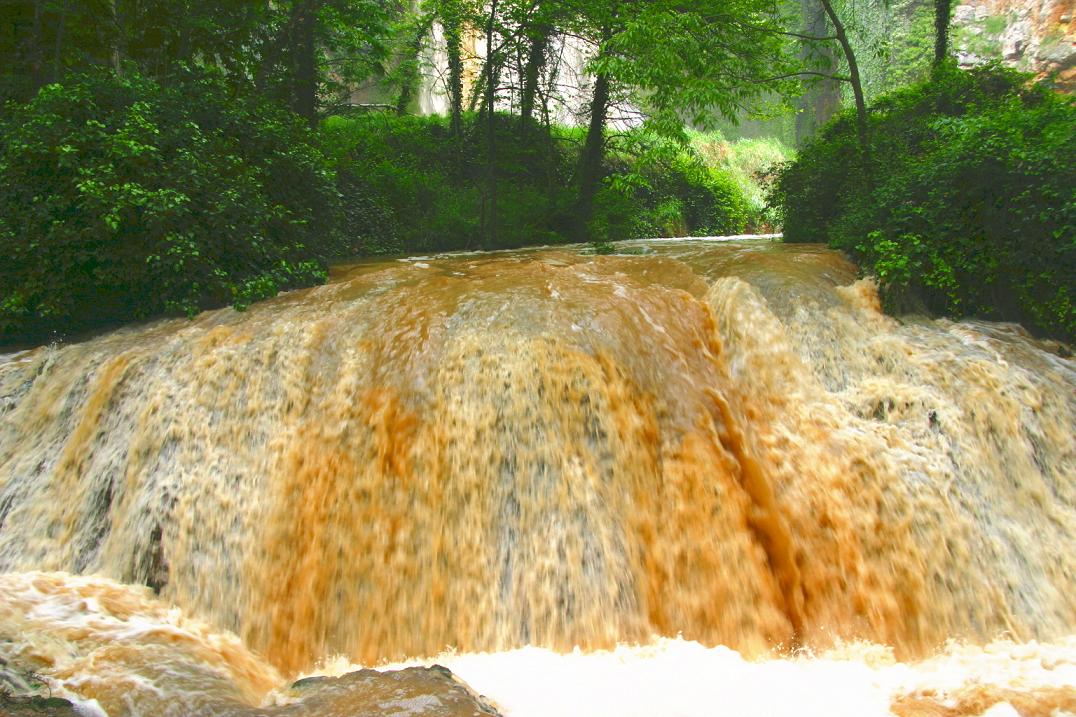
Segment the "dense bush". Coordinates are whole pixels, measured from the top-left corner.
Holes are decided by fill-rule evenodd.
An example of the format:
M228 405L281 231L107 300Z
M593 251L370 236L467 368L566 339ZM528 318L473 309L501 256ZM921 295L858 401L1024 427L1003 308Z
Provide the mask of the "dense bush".
M778 223L772 207L768 206L767 197L773 177L774 169L790 160L794 153L792 149L776 137L744 138L728 141L718 132L689 132L691 145L707 165L720 170L735 182L746 199L749 229L770 230Z
M726 171L706 164L693 150L669 141L641 134L621 138L608 160L609 177L596 198L590 233L598 242L659 236L709 236L741 233L748 226L749 214L748 204L743 190Z
M869 153L864 163L859 160L853 116L840 115L781 172L772 200L784 213L786 241L824 241L849 252L881 280L891 306L921 301L937 312L1018 320L1038 330L1069 339L1076 337L1076 107L1071 99L1028 84L1024 75L994 67L967 72L946 66L929 82L888 95L871 108Z
M516 118L496 116L495 171L497 199L496 240L490 243L483 229L484 212L489 212L485 125L467 115L460 141L451 138L447 118L374 116L329 119L323 126L323 141L341 179L345 202L350 212L344 229L350 243L370 253L476 248L500 248L568 241L577 194L573 179L583 138L582 129L554 128L551 133L538 128L522 137ZM654 236L719 234L743 231L749 211L741 189L724 170L708 167L693 150L636 133L615 143L606 161L607 178L597 196L589 231L593 239L612 240Z
M75 75L42 89L29 103L8 105L0 122L0 237L9 253L0 267L0 341L34 340L108 323L163 314L186 314L229 303L240 307L288 288L324 281L327 260L344 255L519 246L568 241L578 194L573 179L584 132L580 129L531 130L524 137L513 117L496 116L496 235L490 240L486 127L468 116L461 139L451 137L446 118L378 116L328 119L317 138L286 111L231 90L215 76L189 70L163 84L128 70L122 78L106 74ZM717 234L743 231L749 213L743 192L726 171L708 167L692 149L634 132L613 144L589 229L595 239L623 239L659 235Z
M287 288L325 280L325 259L344 250L334 237L339 198L332 174L302 124L289 113L251 97L236 96L214 75L187 73L164 86L129 71L121 78L106 74L76 75L44 88L26 105L9 104L0 120L0 236L6 254L0 265L0 339L40 338L48 332L66 332L104 323L165 313L192 314L200 309L230 303L240 306Z
M485 127L474 127L474 117L468 117L460 141L451 138L447 117L378 115L330 118L322 126L325 148L342 179L353 178L354 184L342 184L345 207L361 206L343 228L350 241L366 254L477 248L486 246L482 225L487 189L486 142ZM571 167L570 160L559 147L535 137L533 142L522 142L510 118L498 116L496 143L497 239L489 248L513 247L555 240L557 227L572 198L567 186Z

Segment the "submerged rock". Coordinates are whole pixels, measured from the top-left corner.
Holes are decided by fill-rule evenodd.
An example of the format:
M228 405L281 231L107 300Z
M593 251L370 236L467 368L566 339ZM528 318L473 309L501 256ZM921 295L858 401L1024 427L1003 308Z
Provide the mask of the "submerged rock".
M368 669L352 672L336 678L326 677L305 678L293 684L286 696L299 698L294 704L252 710L237 714L236 717L370 717L408 717L422 715L435 715L439 717L471 717L496 716L500 714L494 706L474 691L445 667L435 665L428 668L416 667L384 672Z
M7 659L0 657L0 717L17 717L23 715L30 715L50 717L67 717L79 714L69 700L53 696L46 682L38 675L31 670L21 669L9 663Z
M79 713L71 702L65 699L57 697L24 696L18 697L10 697L0 696L0 717L14 717L31 716L38 717L79 717Z

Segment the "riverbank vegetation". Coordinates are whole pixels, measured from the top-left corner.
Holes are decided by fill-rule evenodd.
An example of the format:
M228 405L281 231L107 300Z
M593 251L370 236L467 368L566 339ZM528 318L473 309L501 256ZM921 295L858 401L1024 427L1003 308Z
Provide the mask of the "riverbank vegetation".
M497 215L493 220L483 214L489 168L485 121L475 113L462 115L460 140L454 142L449 118L376 115L328 118L321 131L331 167L338 176L346 219L343 225L351 253L376 254L447 250L507 248L539 244L559 244L573 240L577 191L573 181L585 135L580 129L557 125L533 129L522 140L514 116L495 114L496 153L493 169L498 194ZM709 159L689 146L640 130L622 132L607 139L603 166L608 180L597 190L586 238L601 241L659 236L701 236L738 233L763 226L767 217L759 196L755 165L726 156L723 160ZM710 134L710 145L724 147L724 155L732 155L739 143L728 143ZM778 145L772 158L774 163L787 156ZM490 220L497 223L495 236L488 227Z
M340 206L334 178L297 116L253 95L232 95L216 73L191 71L165 85L131 72L123 77L104 72L69 76L62 84L49 84L25 105L10 105L0 121L0 237L7 255L0 265L0 330L30 336L167 313L191 315L204 308L230 303L241 307L285 289L325 281L325 262L343 251L336 219Z
M329 262L361 254L504 247L637 237L742 232L765 221L749 174L707 162L685 141L684 118L705 111L732 115L742 103L770 88L769 70L792 61L776 15L759 0L738 0L719 9L712 2L623 4L613 0L561 3L431 1L415 11L376 0L294 0L275 4L249 0L186 4L116 0L101 8L57 1L6 3L0 28L0 172L0 237L9 258L0 269L0 341L36 341L126 320L248 303L325 279ZM573 111L559 92L553 52L570 36L589 57ZM442 70L443 116L414 116L432 90L421 75ZM423 53L435 26L444 39L447 67L433 67ZM485 38L485 58L460 54ZM700 60L685 71L678 60L685 52ZM387 101L366 103L363 92Z
M187 314L228 303L239 308L283 290L324 281L329 263L358 255L595 242L651 236L728 234L772 229L782 218L791 241L827 241L851 253L882 280L894 306L916 299L931 310L1019 319L1044 332L1072 335L1071 206L1071 103L1004 71L966 73L946 64L949 2L912 0L858 14L854 0L805 0L777 5L756 0L625 3L620 0L428 0L417 5L376 0L230 0L221 3L114 0L101 4L16 0L0 9L0 234L8 259L0 267L0 342L38 341L132 319ZM801 157L783 170L771 202L765 201L775 166L793 154L774 134L802 143ZM861 18L895 28L884 48ZM932 79L885 95L897 85ZM858 112L837 112L855 100Z
M826 242L845 251L881 281L887 305L896 310L928 310L942 314L1016 320L1040 332L1072 340L1076 332L1076 106L1069 97L1030 83L1026 75L996 66L964 71L946 63L929 80L885 95L872 105L868 116L868 144L860 146L853 111L842 112L799 152L797 160L781 170L772 199L783 214L786 241Z

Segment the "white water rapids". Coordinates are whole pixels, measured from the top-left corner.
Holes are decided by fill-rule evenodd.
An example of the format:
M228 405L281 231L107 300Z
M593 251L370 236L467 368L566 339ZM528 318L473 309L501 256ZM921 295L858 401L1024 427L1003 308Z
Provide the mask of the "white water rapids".
M414 663L446 665L508 715L844 715L1060 717L1076 711L1076 366L1066 348L1003 324L888 317L880 312L875 287L829 249L744 239L633 242L627 255L594 257L566 248L379 261L338 267L328 285L283 295L240 314L230 309L122 329L81 342L0 356L0 654L8 674L28 674L96 714L154 717L353 714L307 708L289 685L299 676Z

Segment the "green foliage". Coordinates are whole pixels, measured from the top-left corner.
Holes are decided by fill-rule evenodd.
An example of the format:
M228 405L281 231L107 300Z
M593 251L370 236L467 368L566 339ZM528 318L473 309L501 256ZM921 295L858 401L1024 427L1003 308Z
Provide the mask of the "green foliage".
M744 193L731 176L720 168L708 166L696 151L670 140L639 132L620 137L607 158L610 172L595 199L594 213L588 231L598 241L665 236L710 236L742 233L748 224L748 206Z
M351 118L335 117L324 122L323 133L328 153L342 176L363 177L361 192L344 185L345 206L352 206L357 198L372 203L394 218L392 231L358 242L364 253L387 253L474 248L481 247L485 161L482 134L471 130L475 117L466 117L467 130L458 142L451 137L447 118L377 115ZM546 242L558 214L567 204L565 172L570 169L555 147L546 149L520 144L507 120L498 125L498 190L499 248ZM353 238L357 227L347 226L344 231Z
M349 107L352 92L370 78L385 75L385 62L389 52L390 5L380 0L283 0L264 4L258 9L261 15L249 57L256 67L254 71L259 90L283 103L294 106L303 83L310 82L316 95L316 108L320 114L328 114ZM313 17L312 42L308 47L302 40L301 21L308 12Z
M720 134L689 132L691 147L696 151L707 165L723 172L737 184L747 203L748 229L759 229L771 227L779 223L767 203L773 169L788 161L793 155L793 151L779 139L771 137L725 141Z
M684 116L701 125L717 114L730 119L736 117L745 104L768 92L791 91L791 85L775 79L792 71L796 64L792 46L781 33L784 28L773 4L752 0L654 0L644 3L624 3L617 0L590 0L583 11L595 24L611 30L591 64L594 72L606 75L616 86L631 88L648 110L651 129L673 136L682 132Z
M344 230L350 244L361 253L398 253L406 251L452 250L482 247L482 227L486 182L484 127L475 127L476 116L465 116L463 138L457 143L451 136L447 118L378 116L348 118L334 117L322 124L325 147L341 178L345 210L350 212ZM674 142L637 132L618 138L607 158L604 181L588 231L595 240L606 241L644 237L738 233L746 226L749 209L741 189L725 171L707 166L697 154ZM527 141L521 140L510 117L497 115L497 245L484 248L502 248L567 241L576 195L571 185L584 129L556 127L551 134L535 131Z
M502 0L494 6L469 0L426 0L418 4L375 0L230 0L214 3L114 0L100 3L12 0L0 7L0 103L11 101L0 121L0 239L10 247L10 258L0 269L0 339L38 339L106 323L231 303L240 308L285 288L323 280L326 260L339 255L518 246L577 238L609 240L650 235L714 234L742 231L758 211L744 196L745 178L708 164L682 142L684 118L732 117L753 97L778 101L794 61L774 7L761 0L666 0L626 4L616 0ZM442 118L332 117L389 105L401 113L413 104L433 22L439 23L456 58L465 35L488 26L493 50L471 91L470 106L483 112L451 127ZM602 74L595 113L609 118L628 102L648 116L647 130L609 138L604 130L549 128L550 110L569 105L554 55L567 36L581 38L595 47L589 72ZM493 113L495 107L516 106L524 93L530 110L527 120ZM320 117L331 116L316 136L299 124L288 106L314 127ZM370 84L399 93L388 102Z
M176 2L172 0L110 0L106 2L71 2L67 0L5 0L0 6L0 102L10 98L26 101L44 84L61 80L69 70L81 71L118 64L132 64L143 74L163 78L183 64L196 63L214 66L241 78L251 74L256 60L250 50L264 40L260 31L268 27L269 5L258 0L226 0L219 2Z
M856 57L867 102L871 102L885 93L909 84L924 81L929 75L933 57L934 37L934 3L930 0L834 0L837 11L843 20ZM842 53L838 52L839 61L835 71L843 76L848 74L847 63ZM853 102L852 87L847 83L841 83L845 104Z
M772 200L784 211L786 241L827 241L851 253L882 281L891 304L916 300L941 313L1019 320L1043 332L1070 339L1076 335L1076 107L1070 98L1027 84L1026 76L996 67L964 72L950 66L937 71L933 81L890 94L877 103L871 113L871 167L867 173L855 172L855 134L852 118L846 113L839 116L782 171Z
M988 33L992 35L999 35L1003 33L1008 26L1009 18L1003 15L999 16L990 16L986 17L983 23L983 29Z
M63 84L47 85L26 105L8 104L0 125L0 233L7 257L0 267L0 334L4 339L37 338L51 331L70 332L103 323L168 313L190 315L204 308L231 303L239 308L287 288L324 281L326 259L344 250L334 231L339 199L330 170L295 116L247 96L234 94L212 73L187 72L166 87L132 72L120 78L104 74L69 76Z
M253 79L261 93L291 104L304 61L309 63L322 106L335 107L346 102L350 92L367 79L384 73L390 21L389 5L379 0L229 0L214 2L177 2L173 0L111 0L91 3L62 0L6 0L0 4L0 102L10 98L26 101L44 84L62 80L68 71L131 67L140 74L165 82L186 64L217 69L239 86ZM314 17L313 46L304 46L298 24L305 11Z

